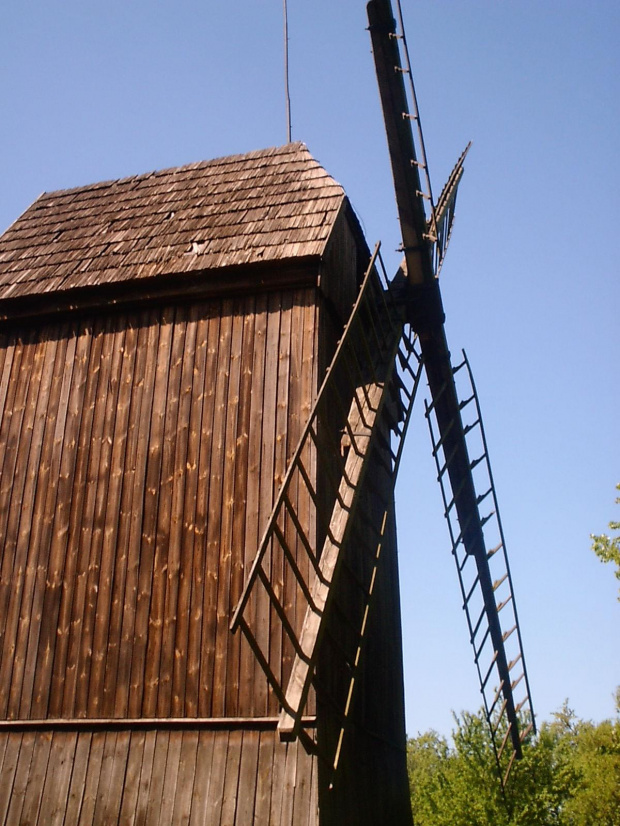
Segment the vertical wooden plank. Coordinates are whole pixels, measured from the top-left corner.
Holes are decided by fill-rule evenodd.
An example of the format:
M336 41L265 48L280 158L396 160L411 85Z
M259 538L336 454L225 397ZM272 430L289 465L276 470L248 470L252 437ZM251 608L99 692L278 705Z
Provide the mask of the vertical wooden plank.
M42 792L41 808L39 814L39 823L46 826L62 826L67 808L71 777L74 761L76 757L76 748L78 740L78 734L73 732L55 732L53 737L49 761L50 770L48 770Z
M63 589L58 621L59 637L56 647L50 696L49 714L53 716L74 716L77 674L83 622L83 616L87 582L91 532L89 519L90 505L94 491L91 472L91 449L96 449L92 439L92 432L105 330L103 323L95 322L92 329L90 350L86 365L86 384L77 450L76 464L70 513L67 552L68 569Z
M169 715L172 709L172 688L174 673L178 663L177 650L175 644L178 623L186 623L186 614L189 608L189 593L187 588L190 584L191 557L188 564L181 557L184 523L186 477L188 470L188 450L196 343L196 309L191 309L184 317L185 332L179 393L178 414L175 426L175 450L173 468L167 568L167 577L161 650L159 689L157 701L157 715L161 717ZM183 598L179 603L180 592ZM177 700L175 708L180 707ZM172 440L172 432L168 438Z
M282 809L284 805L284 800L285 772L287 761L287 755L290 748L290 744L280 743L277 737L277 733L273 732L272 736L274 739L274 749L271 779L272 786L271 788L270 811L268 820L269 826L280 826Z
M145 750L146 732L142 731L132 731L130 737L126 769L119 809L119 822L125 826L132 826L135 820L138 797L140 789L140 778Z
M138 359L136 363L132 410L136 412L131 424L134 429L136 442L134 463L134 469L127 481L127 505L128 513L123 521L124 531L128 532L126 541L128 561L124 598L118 610L122 615L122 621L118 662L115 669L110 668L106 676L107 694L114 697L114 716L124 716L128 714L132 690L131 677L134 648L142 649L144 640L136 642L136 623L140 586L144 589L142 600L147 598L151 572L147 565L141 570L142 552L143 522L145 515L145 506L149 452L151 436L153 402L157 371L157 357L160 347L160 313L155 310L144 316L140 333ZM142 692L139 673L137 670L132 710L139 715ZM145 604L143 613L149 609Z
M145 741L139 785L139 791L136 808L134 823L138 826L146 826L148 817L153 769L157 744L157 731L148 731L145 737Z
M2 404L0 412L0 536L6 542L6 526L10 511L7 505L12 493L12 486L9 482L14 482L14 465L16 458L17 439L10 437L11 430L15 425L13 418L16 411L20 409L20 405L15 404L18 391L22 394L24 400L27 389L27 383L20 383L17 379L21 373L21 361L27 348L19 335L14 334L4 361L2 373L0 380L0 400ZM5 615L0 610L0 620ZM24 406L22 401L21 407L22 411ZM2 628L0 622L0 634Z
M182 826L182 824L189 824L192 808L192 793L196 773L199 735L198 731L184 731L183 735L174 807L170 823L174 826Z
M31 519L34 502L34 485L42 432L42 417L36 415L37 403L43 370L47 364L45 346L32 344L22 349L21 358L16 358L11 384L15 392L9 394L10 416L3 417L8 429L1 434L6 445L0 485L0 524L3 530L4 543L0 592L0 716L5 717L8 711L18 628L19 612L29 548L29 534L19 530L23 513L24 521ZM37 439L32 447L33 465L29 464L33 434Z
M191 806L190 825L195 826L202 826L207 823L207 809L209 798L209 794L216 740L216 732L203 730L199 733L198 746L196 757L196 770L191 798Z
M109 421L108 436L110 443L106 458L109 478L105 501L102 505L103 522L101 532L101 559L99 585L93 631L93 651L87 703L88 717L103 717L105 677L110 636L115 643L117 639L117 627L111 625L111 614L115 587L122 587L125 577L126 558L119 549L117 544L127 442L132 381L138 334L133 320L120 317L118 334L115 338L115 354L106 409L106 417Z
M232 303L224 300L221 312L214 408L209 487L209 502L207 523L206 570L203 600L203 621L199 710L199 716L212 716L216 705L215 691L220 696L225 687L214 685L216 631L217 627L217 598L221 551L220 544L220 531L223 500L222 494L225 454L225 430L232 331Z
M192 589L192 602L188 635L188 662L185 695L185 707L187 716L196 716L200 711L206 716L205 708L210 704L210 689L201 685L203 633L205 624L205 581L207 577L207 534L209 521L212 448L213 444L213 421L215 405L215 393L220 331L220 317L219 313L208 319L206 366L202 383L197 383L203 398L201 419L195 518L195 522L192 540L193 554Z
M249 571L260 543L260 493L264 380L266 352L267 314L267 296L263 294L256 297L254 320L254 355L253 359L251 391L249 403L249 429L247 467L247 496L245 512L244 565L245 572ZM241 659L240 668L240 693L242 700L242 714L253 715L263 713L266 706L266 679L250 647L245 640L240 640ZM256 597L251 597L248 608L252 619L252 627L257 627L258 606ZM264 597L261 605L265 608ZM255 689L255 677L257 681Z
M51 337L46 342L44 334L43 341L39 346L44 352L43 368L39 384L30 450L27 457L20 455L20 466L26 470L26 479L19 516L19 529L16 552L16 566L7 621L7 631L4 642L6 652L7 642L13 647L13 670L8 698L8 714L12 717L18 717L26 662L26 647L31 626L31 608L37 576L39 541L41 537L41 523L46 486L49 477L51 437L48 415L49 399L59 388L54 376L54 362L58 343ZM3 683L0 687L0 708L7 708Z
M148 431L141 420L143 391L149 327L146 314L128 318L119 397L119 412L117 419L122 423L121 440L125 442L124 465L119 466L120 457L115 446L113 478L115 473L121 477L118 504L118 528L113 546L115 555L114 578L109 612L109 626L105 664L105 674L102 678L103 689L101 708L104 717L111 717L117 714L117 701L119 694L123 697L119 706L126 701L129 688L128 667L119 674L119 666L122 632L126 614L131 614L135 605L135 596L137 564L130 543L134 492L136 480L140 475L138 464L138 447L140 430ZM113 536L115 532L111 531L107 538Z
M151 772L148 801L145 824L156 826L159 822L159 815L161 810L169 743L171 732L160 730L156 734L156 742Z
M90 750L92 742L92 734L86 731L76 735L75 755L72 764L72 771L66 808L62 813L62 824L78 824L85 790L86 777L88 773L90 760Z
M21 816L25 798L26 789L35 743L36 735L32 732L27 732L22 735L21 742L9 805L6 818L6 824L22 824L22 820Z
M213 824L218 823L222 826L227 826L236 822L236 813L239 794L239 774L242 745L242 730L232 730L229 735L225 777L222 800L222 807L219 821L214 819Z
M319 783L319 761L315 757L312 761L311 796L311 803L309 819L309 826L319 826L320 822L319 799L319 793L318 789Z
M54 774L58 767L54 765L49 765L49 760L52 743L52 732L38 732L35 741L34 751L25 792L24 803L21 815L21 820L23 824L37 823L42 799L42 795L49 766L50 773Z
M273 500L280 490L286 471L287 459L287 438L289 406L289 377L290 373L292 296L289 290L282 294L280 306L281 319L278 351L276 413L276 431L274 451ZM285 635L281 622L274 622L275 616L272 612L272 624L270 630L270 638L269 655L273 670L281 685L285 686L292 664L292 650L289 640ZM282 548L278 542L273 542L271 584L276 595L283 605L290 620L291 606L286 604L284 582L285 563Z
M151 598L154 576L155 548L157 533L158 507L163 455L168 379L173 333L173 311L166 307L162 312L155 375L145 486L138 587L134 633L133 654L131 666L131 677L128 713L130 717L138 716L149 708L144 696L144 680L150 618Z
M126 322L125 316L114 317L108 336L108 344L104 348L101 378L105 378L105 384L100 386L98 409L102 418L100 427L94 431L96 438L101 440L91 542L91 562L88 579L86 608L82 633L81 661L78 670L77 711L79 715L90 716L100 715L100 683L106 646L101 639L96 638L97 631L102 627L102 614L105 621L103 634L107 632L107 611L109 606L113 559L113 549L105 543L106 532L115 526L105 522L110 494L114 495L110 488L115 429Z
M276 438L277 387L279 356L282 293L277 292L269 294L266 337L266 351L263 393L263 406L261 440L261 451L259 507L259 526L258 534L261 538L273 506ZM262 650L270 657L271 650L270 606L264 598L258 600L256 626L257 631L256 638ZM267 692L267 687L258 662L256 662L255 681L256 713L260 715L278 714L277 705ZM272 574L267 558L264 564L268 575ZM272 662L277 676L280 664L278 655L278 664Z
M51 556L53 548L52 538L54 521L57 513L57 497L64 443L64 435L76 348L76 338L64 324L60 331L54 370L56 379L53 383L47 415L48 420L44 439L49 445L42 456L42 466L37 483L37 496L35 502L35 513L39 502L43 510L32 525L31 544L38 549L37 567L30 604L26 611L22 610L22 616L29 627L20 710L22 716L31 715L35 677L38 661L40 632L44 615L46 622L54 622L50 614L44 614L44 607L50 610L54 601L54 592L51 593L46 606L46 596L49 588L58 587L59 576L54 576L53 567L61 565L62 561ZM49 650L44 665L51 666L51 658ZM47 690L45 698L40 704L47 709ZM54 634L52 646L57 642Z
M273 769L274 759L274 741L277 735L274 731L262 731L259 737L259 751L257 760L258 768L255 798L255 812L254 823L258 826L258 824L270 824L271 797L274 786L274 773Z
M11 336L4 334L0 336L0 434L2 431L2 425L4 421L4 416L7 409L5 406L9 389L9 383L15 351L15 341L14 334ZM2 466L2 453L0 453L0 469Z
M99 548L95 540L95 521L98 503L102 497L100 485L107 481L100 478L101 457L104 450L103 440L105 408L113 351L113 336L112 321L108 318L102 323L103 329L100 342L93 346L90 370L93 375L93 381L87 389L89 407L86 422L89 432L83 436L87 438L88 462L84 483L86 496L81 504L81 513L74 514L80 533L77 586L74 596L69 647L67 654L67 674L63 700L64 712L68 716L84 716L86 712L86 702L92 650L92 627L99 583Z
M129 731L121 731L116 733L108 732L102 766L96 806L93 819L95 824L107 825L107 824L120 822L119 817L123 794L126 769L130 744L131 735Z
M186 688L188 684L188 671L198 674L199 646L190 644L195 640L196 631L191 636L190 627L200 627L202 588L204 573L201 561L204 557L202 544L197 548L197 504L202 422L205 392L205 373L207 354L209 319L204 316L205 308L196 309L196 320L192 322L196 329L192 334L195 338L190 414L188 430L187 462L181 543L181 561L176 630L171 712L173 717L181 716L192 710L196 714L197 680L193 680L189 696L194 700L192 704L186 701Z
M255 822L255 809L258 773L259 745L259 731L243 731L243 741L239 774L238 798L235 822L235 826L252 826Z
M162 452L154 562L145 669L143 712L146 716L157 716L158 685L164 678L168 686L172 676L168 669L172 669L172 662L162 663L162 650L167 592L172 580L168 572L170 544L171 514L174 477L174 463L177 435L176 428L178 416L186 325L183 313L180 307L176 312L166 393Z
M54 511L49 567L42 614L45 619L41 628L38 646L35 680L31 716L42 718L47 715L51 700L50 693L54 656L62 635L69 634L66 625L61 628L58 623L60 606L64 586L69 587L69 581L74 579L76 556L68 553L68 544L71 504L76 463L76 453L86 380L86 368L90 346L90 337L81 325L70 332L75 338L75 352L72 358L70 392L67 401L66 423L64 432L57 430L58 438L62 439L62 455L60 464L57 499ZM60 701L59 697L54 704L57 708ZM71 356L68 349L67 362Z
M183 732L178 730L170 731L168 751L163 782L163 791L161 804L157 821L153 820L153 823L157 822L163 826L176 826L173 816L177 788L183 737Z
M237 698L229 710L228 705L231 701L229 693L227 655L229 650L231 605L230 595L233 546L233 513L235 505L234 488L237 442L237 419L239 407L239 393L243 323L243 316L239 310L239 305L235 302L233 314L228 386L222 423L225 429L224 442L224 462L222 480L222 493L219 547L219 566L217 588L216 639L213 681L213 716L227 716L233 714Z
M86 775L83 781L83 791L79 815L79 820L69 821L90 826L93 822L96 804L107 737L106 732L94 732L92 736Z
M293 814L291 822L291 826L310 826L313 808L316 804L312 797L313 787L313 763L317 760L305 752L303 748L297 747L297 759L296 780L293 795Z
M289 357L288 392L285 465L287 469L298 444L301 430L301 423L303 352L303 291L295 291L292 296ZM296 633L300 633L303 621L299 622L298 597L299 585L288 563L285 561L283 575L283 597L286 612ZM302 545L297 539L297 533L288 513L284 520L284 530L289 546L308 582L307 558ZM291 642L286 636L283 641L282 665L284 685L287 685L295 653ZM289 489L289 498L298 515L300 515L300 507L299 474L294 474Z
M248 480L248 459L252 378L255 336L255 324L254 301L249 299L242 303L243 321L243 331L241 349L239 396L236 435L236 456L234 478L231 547L231 580L228 612L230 617L242 593L245 549L246 504L248 495L248 484L255 484L255 480ZM241 689L247 690L247 682L241 683L240 663L242 634L233 635L229 632L227 636L228 649L227 656L227 682L228 688L227 711L229 715L251 715L252 703L249 694L241 695Z
M215 737L213 758L211 766L205 823L224 826L221 820L225 778L228 764L228 755L229 733L225 731L217 731Z
M288 826L293 823L293 810L296 792L297 774L297 753L300 748L299 741L296 741L288 745L286 756L286 762L284 772L284 778L282 800L282 804L280 812L280 820L275 822L283 826Z
M23 734L16 732L6 733L7 742L0 771L0 823L4 824L7 823L7 815L11 801L17 769Z

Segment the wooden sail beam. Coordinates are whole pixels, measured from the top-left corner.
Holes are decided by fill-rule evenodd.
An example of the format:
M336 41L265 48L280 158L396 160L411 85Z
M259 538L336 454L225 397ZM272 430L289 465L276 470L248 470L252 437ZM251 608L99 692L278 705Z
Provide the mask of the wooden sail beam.
M384 117L406 262L409 287L408 304L408 319L418 335L444 455L448 457L447 470L465 550L476 559L479 582L496 657L497 670L505 702L511 740L516 755L521 756L521 743L517 713L511 688L510 675L487 556L481 519L444 326L445 319L439 286L432 267L432 241L427 234L423 194L421 189L398 45L398 34L390 0L371 0L367 6L370 33Z

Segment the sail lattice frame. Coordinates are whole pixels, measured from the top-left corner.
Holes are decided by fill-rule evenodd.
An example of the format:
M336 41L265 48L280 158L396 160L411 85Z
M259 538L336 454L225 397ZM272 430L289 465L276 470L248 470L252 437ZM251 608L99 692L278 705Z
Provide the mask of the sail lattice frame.
M322 636L329 632L328 616L337 614L348 630L335 642L347 676L337 697L327 697L341 722L340 735L325 756L333 768L337 766L351 708L356 677L362 660L368 618L386 540L394 482L422 368L412 329L406 321L401 293L402 275L390 283L377 246L370 261L356 301L284 479L231 623L231 631L241 628L282 707L279 726L281 739L300 737L307 749L317 751L316 739L303 728L312 704L311 693ZM377 520L358 507L361 490L370 488L384 515ZM266 611L268 628L279 626L286 641L281 658L272 652L271 635L262 634ZM389 484L375 488L366 473L372 457ZM356 530L363 530L366 540L356 543L354 565L344 549ZM356 597L338 605L335 595L345 580L347 593L355 590ZM274 584L273 567L283 565L282 585Z
M455 507L455 497L449 484L449 470L452 457L444 448L444 442L431 415L435 405L425 403L427 418L455 563L487 721L502 788L506 785L514 760L521 756L521 745L536 727L510 570L479 401L469 361L463 350L463 361L453 369L453 375L462 377L461 388L457 388L462 432L466 439L469 456L475 456L470 465L476 491L482 491L476 498L477 514L484 537L484 546L479 553L468 553L463 539L468 526L460 524ZM502 632L499 646L494 643L489 620L489 608L483 592L482 580L490 582L494 607Z

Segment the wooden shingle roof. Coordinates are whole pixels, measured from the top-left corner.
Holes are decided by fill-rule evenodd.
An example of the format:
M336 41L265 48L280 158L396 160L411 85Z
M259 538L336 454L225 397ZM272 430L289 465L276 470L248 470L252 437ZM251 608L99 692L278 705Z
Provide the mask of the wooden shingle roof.
M41 195L0 238L0 300L69 291L74 289L251 264L322 255L331 230L345 197L343 190L312 157L303 143L292 143L279 148L264 150Z

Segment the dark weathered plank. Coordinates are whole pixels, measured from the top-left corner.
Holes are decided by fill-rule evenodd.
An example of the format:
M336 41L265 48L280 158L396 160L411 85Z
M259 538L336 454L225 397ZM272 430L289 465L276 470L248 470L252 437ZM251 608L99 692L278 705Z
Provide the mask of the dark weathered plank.
M191 812L190 823L194 826L200 826L210 822L207 818L207 810L209 802L210 786L216 739L219 733L212 731L200 731L196 756L196 772L194 780L191 801Z
M233 536L234 510L235 502L234 489L237 442L237 417L239 409L239 392L242 349L243 317L236 302L232 314L232 326L228 367L228 384L221 423L224 446L224 461L222 479L222 498L220 512L219 561L215 634L215 651L213 681L213 716L226 716L230 710L237 707L237 698L230 696L235 687L228 680L228 655L230 636L231 595L232 557L236 550Z
M173 814L177 788L184 732L180 731L171 731L170 734L163 786L163 793L157 822L163 826L174 826Z
M229 737L228 732L216 733L213 746L214 751L209 780L209 789L204 822L215 825L219 824L224 825L221 819L225 780L228 764L228 751Z
M171 714L174 670L177 664L176 636L178 623L185 621L189 607L188 590L180 587L186 583L180 581L182 561L181 556L185 489L187 470L188 443L193 385L194 363L196 340L195 310L182 319L185 332L183 348L177 421L167 439L175 442L168 550L166 593L165 598L157 709L158 717ZM183 606L179 604L179 594L182 589L184 600ZM183 580L188 578L186 566L183 571Z
M257 760L257 774L254 811L256 824L270 824L271 799L273 786L274 736L273 732L261 732Z
M158 823L162 804L164 786L166 775L166 768L171 732L159 730L156 735L156 741L150 778L145 824Z
M220 819L216 822L222 825L235 823L239 794L240 768L243 738L243 731L230 731L226 760L226 768Z
M80 431L77 443L77 457L69 522L69 533L67 549L67 571L61 601L58 623L59 638L56 645L49 708L49 712L53 717L62 714L69 717L74 715L78 675L78 666L86 595L90 534L89 512L90 498L93 493L91 463L92 432L103 342L105 337L105 326L100 322L93 324L89 357L87 364L87 376Z
M203 397L201 416L195 520L193 543L193 587L192 608L188 636L188 661L185 705L188 716L203 714L208 707L209 697L201 679L209 677L202 669L202 656L207 617L205 613L205 589L208 576L207 561L208 524L216 519L208 520L208 512L216 512L209 496L211 476L211 455L213 440L213 422L215 407L215 378L217 371L220 331L219 313L208 320L206 364L203 380L195 385ZM211 576L215 576L213 564ZM212 590L210 583L208 594Z
M41 807L39 813L39 823L51 826L62 826L67 805L71 778L76 752L78 737L77 733L67 733L54 733L50 754L47 773L42 791Z
M254 302L245 301L243 307L243 333L241 347L239 395L236 434L235 460L231 538L231 570L230 591L228 605L228 616L230 616L242 593L246 518L245 509L238 504L247 502L248 486L256 486L256 478L249 478L248 464L250 414L250 400L252 384L252 370L254 357L255 323ZM240 635L227 634L227 681L229 694L226 713L233 715L251 713L252 704L248 695L241 696L241 642Z
M14 733L7 733L2 735L6 742L2 762L0 766L0 823L7 823L7 814L11 801L23 735L20 733L16 732Z
M106 742L111 735L105 732L95 732L92 736L89 755L83 786L83 796L81 802L79 818L79 823L91 824L93 821L99 788L103 761L106 747Z
M9 393L7 403L10 407L10 415L3 416L3 429L0 433L0 443L5 446L0 491L0 526L3 530L4 542L0 593L0 716L6 716L9 702L13 662L16 642L19 602L23 585L28 549L27 543L19 531L24 493L27 497L24 517L26 521L31 513L34 496L32 485L33 473L28 474L28 460L34 427L38 385L44 365L44 347L22 345L14 362L14 373L11 383L13 392ZM40 444L35 443L33 461L37 460Z
M216 632L217 626L217 603L218 581L220 574L220 536L223 495L222 487L225 461L225 437L226 411L228 392L229 366L232 331L232 303L227 301L222 304L215 389L212 444L210 461L209 508L206 528L207 536L206 550L207 554L204 591L203 626L200 683L199 715L212 715L214 708L224 706L221 697L225 692L225 686L214 684ZM214 380L209 375L206 380Z
M119 336L116 341L119 358L113 366L113 376L106 401L106 416L110 421L110 444L108 471L109 479L104 514L102 537L101 570L95 622L93 632L93 652L88 697L88 716L103 716L106 669L111 645L113 654L117 652L118 644L119 623L115 616L115 622L110 622L115 599L119 602L118 587L122 588L125 578L126 556L118 545L119 520L127 444L133 370L138 334L132 319L127 319L123 340Z
M262 445L260 482L259 533L261 537L265 528L273 505L275 464L277 402L281 312L280 312L282 297L280 293L269 295L266 340L266 353L263 396ZM271 622L269 603L260 599L257 609L257 640L262 650L271 652ZM263 689L264 683L259 676L255 679L256 693L256 714L273 714L275 703ZM266 572L271 575L270 569Z
M67 352L65 373L70 372L70 382L69 393L66 401L65 426L63 431L58 426L63 418L59 413L55 440L61 440L62 452L52 531L49 567L42 610L43 622L39 638L31 716L42 718L47 715L50 702L50 686L56 646L59 640L59 613L64 583L73 578L75 555L67 556L67 550L72 492L74 488L74 476L76 464L76 448L84 399L83 395L86 384L86 368L91 339L81 327L70 330L71 338Z
M188 712L190 707L186 699L186 688L188 681L188 670L198 674L199 647L191 644L196 638L190 636L190 627L194 628L195 635L196 618L201 616L201 603L204 572L202 563L204 546L197 547L197 500L203 407L205 391L204 387L209 321L204 312L204 308L196 309L192 319L194 346L194 352L187 442L185 490L181 528L181 549L180 576L176 628L171 712L174 717ZM197 693L195 687L191 694L195 700ZM196 714L195 701L192 708Z
M158 737L156 731L148 731L146 734L142 758L142 768L139 783L139 790L135 813L135 818L133 822L138 826L142 826L148 823L148 818L151 790L151 786L156 749L158 745Z
M80 822L80 814L86 789L86 779L90 766L91 747L93 743L93 736L88 731L75 737L77 741L72 768L72 772L66 809L63 813L65 819L62 823L71 824ZM87 822L85 818L83 822Z
M266 348L267 318L267 296L257 296L255 307L254 335L251 394L248 401L249 409L249 430L247 464L248 483L245 513L245 533L243 549L243 562L245 571L249 571L260 542L260 493L262 442L263 394ZM240 670L240 694L244 712L250 714L255 713L260 714L266 707L266 680L248 644L242 639L240 646L241 655ZM254 599L250 604L251 616L256 619L258 608ZM255 678L261 682L255 684Z
M247 731L243 733L243 738L239 776L238 797L235 821L235 826L252 826L255 822L255 807L258 773L259 745L260 733L256 731Z
M154 571L157 529L159 490L163 455L169 363L173 336L173 311L166 310L162 313L158 349L151 357L156 359L155 381L151 414L150 434L144 496L144 510L141 528L142 534L139 575L134 634L128 716L138 716L143 711L152 717L155 712L153 685L147 700L144 696L144 679L149 631L151 627L151 598L153 586L158 584Z
M189 823L192 810L194 782L196 776L199 735L198 731L185 731L183 736L174 804L170 823L174 826Z
M106 676L106 684L110 696L114 693L114 716L124 716L128 714L131 691L130 683L133 653L135 642L135 627L141 571L142 529L152 416L151 417L157 365L156 356L159 349L159 312L153 311L143 317L142 323L133 389L132 413L130 422L132 471L127 480L127 498L123 500L123 540L126 544L128 560L124 597L118 608L122 615L118 663L114 669L112 660ZM135 687L134 708L139 708L141 697ZM143 570L142 577L146 587L147 571Z
M47 406L49 397L54 388L59 389L58 377L54 378L53 369L57 342L53 339L36 344L37 349L43 349L43 365L34 418L32 434L32 447L26 460L22 458L20 465L27 472L20 517L16 554L20 561L13 584L4 646L10 640L15 650L8 702L9 716L19 716L21 699L26 663L26 648L31 627L31 608L33 600L38 566L38 548L41 537L41 519L45 494L45 486L48 481L52 434L49 425ZM0 707L4 707L3 696L4 682L0 689ZM35 630L38 634L38 624L35 617Z
M130 826L134 823L138 798L141 774L147 734L145 731L133 731L130 735L130 739L127 749L127 760L122 787L122 798L119 796L119 812L118 819L120 823Z
M174 476L174 462L179 401L186 327L181 309L178 309L173 327L171 352L167 372L167 387L161 387L164 409L160 476L158 483L159 502L157 506L156 533L151 596L148 625L148 639L145 664L143 712L146 716L156 716L159 683L164 680L169 687L172 677L172 662L162 660L162 648L166 595L173 578L169 569L171 511Z
M21 815L21 823L28 824L37 822L40 808L43 789L47 772L52 742L52 732L39 732L36 736L33 756L30 767L24 799L24 804ZM52 771L56 768L52 766Z
M79 614L74 618L76 634L79 638L77 645L78 650L74 707L78 715L86 714L88 703L88 692L93 651L93 632L96 619L96 610L99 585L103 533L104 509L108 480L106 472L110 447L106 431L110 423L106 419L106 404L112 364L115 359L114 346L114 322L109 318L106 322L99 364L94 367L98 375L97 388L93 401L94 409L92 424L89 464L86 485L87 489L82 520L82 540L84 551L83 563L88 567L80 569L86 574L83 603L78 605Z

